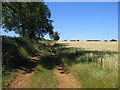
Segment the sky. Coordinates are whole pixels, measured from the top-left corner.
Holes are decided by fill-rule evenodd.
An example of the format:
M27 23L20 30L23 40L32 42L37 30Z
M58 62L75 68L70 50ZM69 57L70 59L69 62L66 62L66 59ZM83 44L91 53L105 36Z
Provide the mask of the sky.
M58 31L60 34L60 41L65 40L79 40L83 41L88 40L105 40L118 39L118 3L116 2L47 2L44 4L48 5L48 6L51 11L51 20L53 20L54 31ZM14 36L15 34L13 32L9 33L2 32L2 34L3 34ZM49 39L49 36L47 35L44 37L47 39Z

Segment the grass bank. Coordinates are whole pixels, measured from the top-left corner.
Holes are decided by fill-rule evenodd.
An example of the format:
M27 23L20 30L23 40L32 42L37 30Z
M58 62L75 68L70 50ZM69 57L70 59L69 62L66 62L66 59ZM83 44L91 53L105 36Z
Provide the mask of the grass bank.
M10 79L14 77L17 73L18 69L22 67L29 62L30 58L34 56L38 51L43 49L49 42L50 42L52 41L48 41L43 39L29 39L21 37L12 37L2 36L2 83L4 88L5 83Z

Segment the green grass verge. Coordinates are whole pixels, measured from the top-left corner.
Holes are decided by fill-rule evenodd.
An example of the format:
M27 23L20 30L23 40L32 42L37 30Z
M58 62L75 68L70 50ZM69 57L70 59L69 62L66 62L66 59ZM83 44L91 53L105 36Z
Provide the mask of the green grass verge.
M89 64L91 63L87 63L85 64L76 64L69 68L69 69L72 74L73 75L74 75L77 80L82 87L87 88L117 88L118 86L118 81L117 70L116 72L109 69L110 68L106 69L100 67L102 66L96 65L96 63L93 63Z
M57 88L57 83L58 83L56 79L56 78L53 73L55 71L53 70L49 70L45 68L41 65L38 65L35 70L35 74L32 76L31 81L29 87L32 88Z
M54 69L53 62L54 58L52 57L51 56L51 52L53 48L52 48L49 46L48 46L44 49L42 49L43 53L43 55L41 55L41 57L40 61L39 61L37 66L36 66L34 74L31 79L29 86L29 88L57 88L58 82L56 76L54 74Z

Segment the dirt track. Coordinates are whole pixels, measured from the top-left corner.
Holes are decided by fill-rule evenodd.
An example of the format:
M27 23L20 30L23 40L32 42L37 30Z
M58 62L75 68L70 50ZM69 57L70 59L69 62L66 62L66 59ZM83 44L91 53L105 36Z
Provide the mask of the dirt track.
M78 85L76 81L73 77L73 76L68 73L68 71L63 70L63 69L60 65L59 68L58 66L56 70L55 68L55 75L57 76L58 82L58 88L80 88L80 86Z
M16 77L10 82L7 84L9 85L8 88L29 88L29 84L31 77L34 73L34 68L37 64L37 61L40 60L40 53L38 53L35 57L31 58L30 62L27 63L24 67L20 69ZM54 75L55 74L58 80L58 88L80 88L80 87L77 83L75 79L74 79L72 75L69 74L69 72L64 70L63 67L64 66L61 66L55 65L54 61L53 63L56 68L55 71ZM53 58L57 58L57 54L55 53L51 53L51 55Z
M18 75L12 82L9 87L10 88L28 88L29 82L31 78L31 76L35 73L33 72L24 74L24 71L21 70Z
M54 74L57 78L58 82L58 88L81 88L78 84L74 77L70 74L69 73L68 71L64 69L64 65L59 65L62 63L56 63L55 65L55 62L53 62L55 66L55 70ZM52 54L53 57L56 57L56 61L57 59L57 53Z
M37 61L40 60L40 53L37 53L36 56L31 58L27 64L26 62L26 66L25 64L22 68L19 69L18 73L15 77L14 79L10 80L9 81L8 83L7 81L7 86L4 87L7 88L5 87L12 88L28 88L29 86L29 84L31 77L34 73L34 68L37 64Z

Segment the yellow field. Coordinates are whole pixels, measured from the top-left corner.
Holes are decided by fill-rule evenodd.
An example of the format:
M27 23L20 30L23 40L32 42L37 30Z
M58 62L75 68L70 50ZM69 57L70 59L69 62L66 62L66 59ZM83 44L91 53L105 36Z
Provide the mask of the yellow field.
M83 41L59 41L56 43L63 43L67 45L67 47L74 47L83 48L91 50L96 50L101 51L105 50L114 51L118 51L118 42L101 42L103 41L99 42L95 42L89 41L91 42Z
M92 51L96 50L94 51L113 51L118 52L118 42L101 42L103 41L99 42L95 42L89 41L91 42L85 41L60 41L56 43L58 43L65 44L67 48L68 47L83 48L86 50ZM106 58L103 58L103 62L105 66L107 63L107 66L111 66L109 67L114 66L116 68L117 68L118 58L118 54L115 54L111 55L105 55Z

